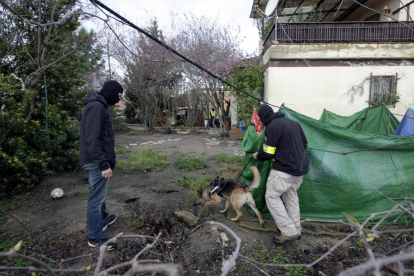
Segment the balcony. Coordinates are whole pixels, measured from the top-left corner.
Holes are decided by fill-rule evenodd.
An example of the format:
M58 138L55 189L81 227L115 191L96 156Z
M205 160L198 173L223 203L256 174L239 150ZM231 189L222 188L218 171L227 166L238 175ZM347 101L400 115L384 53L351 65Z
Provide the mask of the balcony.
M332 43L410 43L414 42L414 31L410 30L414 28L414 22L402 22L403 24L396 22L331 22L327 23L281 23L277 24L276 33L274 25L263 45L264 47L262 55L267 51L273 41L284 44L288 43L299 44Z

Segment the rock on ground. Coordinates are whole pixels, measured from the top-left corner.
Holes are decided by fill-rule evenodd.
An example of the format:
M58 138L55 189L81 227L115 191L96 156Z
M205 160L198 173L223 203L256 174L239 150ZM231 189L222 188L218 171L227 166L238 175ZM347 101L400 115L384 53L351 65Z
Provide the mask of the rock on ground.
M176 218L184 222L187 226L191 227L197 225L199 218L192 213L188 211L177 211L173 213Z

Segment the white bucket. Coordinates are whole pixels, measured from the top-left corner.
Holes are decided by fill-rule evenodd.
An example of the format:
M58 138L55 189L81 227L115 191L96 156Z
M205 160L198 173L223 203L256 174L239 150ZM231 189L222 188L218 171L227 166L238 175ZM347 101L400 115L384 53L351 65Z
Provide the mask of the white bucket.
M209 120L204 120L204 126L207 127L208 125Z

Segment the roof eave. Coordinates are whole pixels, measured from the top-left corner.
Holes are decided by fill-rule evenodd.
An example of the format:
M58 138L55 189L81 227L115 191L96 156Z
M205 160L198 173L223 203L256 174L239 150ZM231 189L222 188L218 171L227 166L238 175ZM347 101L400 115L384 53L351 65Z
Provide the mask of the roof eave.
M255 7L256 5L258 6L260 10L265 11L269 0L253 0L252 9L251 8L250 18L262 18L262 16L256 11Z

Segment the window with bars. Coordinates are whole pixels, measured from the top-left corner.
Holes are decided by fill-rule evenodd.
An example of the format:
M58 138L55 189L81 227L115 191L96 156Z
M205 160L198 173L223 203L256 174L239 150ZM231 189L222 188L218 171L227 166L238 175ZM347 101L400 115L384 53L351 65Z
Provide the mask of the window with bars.
M387 105L392 105L397 102L399 98L397 92L397 88L398 72L394 75L370 75L370 87L369 104L372 105L382 104L383 103Z

